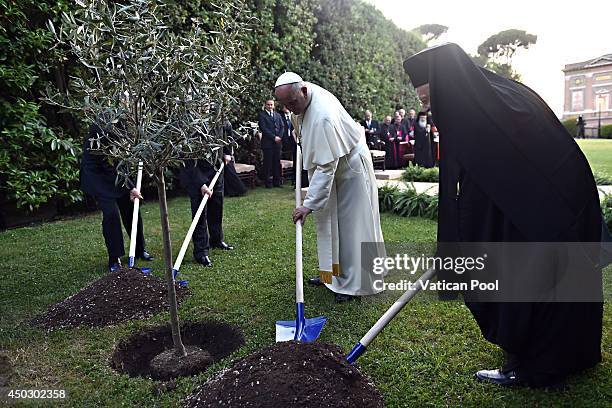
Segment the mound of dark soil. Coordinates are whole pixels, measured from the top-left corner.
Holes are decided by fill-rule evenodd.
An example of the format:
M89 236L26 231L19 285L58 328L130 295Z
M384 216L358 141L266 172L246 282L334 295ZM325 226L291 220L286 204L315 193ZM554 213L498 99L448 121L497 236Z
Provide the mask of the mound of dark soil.
M83 326L92 327L108 326L131 319L144 319L158 312L168 309L167 292L167 286L165 280L133 269L122 268L116 272L108 274L90 284L79 292L56 304L51 306L46 313L32 320L32 324L43 328L49 331L62 328ZM190 293L188 289L177 285L176 289L177 299L179 303L188 297Z
M184 365L187 371L169 374L157 372L151 368L151 361L165 351L173 348L173 343L171 329L169 325L150 328L134 334L128 338L119 342L111 358L111 367L122 373L126 373L131 376L140 376L151 377L157 380L167 380L178 375L192 375L204 371L209 365L226 357L244 344L244 338L239 328L224 323L203 321L182 323L181 334L182 340L187 349L191 346L196 346L210 355L211 359L202 359L201 355L193 354L193 360L187 360Z
M351 407L367 408L384 406L382 396L370 380L355 367L350 365L345 361L343 351L340 347L328 344L314 343L281 342L257 352L239 361L227 370L203 384L190 396L186 399L184 406L192 408L198 407L306 407L310 408Z

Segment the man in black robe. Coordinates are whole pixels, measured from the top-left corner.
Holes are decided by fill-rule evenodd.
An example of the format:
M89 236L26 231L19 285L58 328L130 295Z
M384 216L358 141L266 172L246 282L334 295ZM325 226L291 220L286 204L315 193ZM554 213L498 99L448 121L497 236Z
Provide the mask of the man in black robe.
M602 229L602 218L596 186L587 160L575 142L542 99L528 87L476 66L465 52L455 44L445 44L422 51L404 62L404 67L427 109L429 101L433 110L433 119L444 138L441 142L438 226L438 244L469 242L558 242L599 243L607 230ZM481 370L476 374L479 379L503 385L527 384L534 387L558 385L568 375L596 365L601 359L601 344L603 305L601 301L588 302L466 302L485 338L503 349L508 355L508 360L502 368L495 370ZM590 265L585 265L584 280L601 286L601 275ZM510 261L506 270L510 275L524 265L518 260Z
M434 166L433 152L432 147L431 128L427 126L427 112L420 112L414 128L414 164L426 168L430 168Z
M105 130L97 124L92 124L84 141L83 150L80 166L80 182L81 190L94 198L103 215L102 220L103 234L108 255L108 266L109 272L116 272L121 265L120 258L125 255L124 241L121 224L122 222L129 236L131 231L133 211L133 198L143 199L142 195L128 179L124 185L118 179L117 168L111 164L105 156L90 151L91 143L90 139L99 139L101 147L107 146L109 138L116 137L114 133ZM136 258L150 261L154 258L146 251L142 219L139 212L138 216L136 240Z
M389 127L386 135L383 139L385 143L385 167L389 169L397 169L405 165L404 152L405 154L405 147L402 143L406 141L407 135L405 134L401 116L398 111L396 112L394 122Z

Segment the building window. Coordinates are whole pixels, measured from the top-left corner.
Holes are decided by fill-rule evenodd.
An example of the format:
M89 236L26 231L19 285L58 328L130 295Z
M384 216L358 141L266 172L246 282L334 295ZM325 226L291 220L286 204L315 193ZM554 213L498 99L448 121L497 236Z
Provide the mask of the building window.
M584 110L584 101L583 94L584 96L583 90L579 90L575 91L572 91L571 98L571 110L575 112Z
M594 81L602 82L604 81L608 81L612 80L612 73L603 73L605 74L600 74L595 76Z
M595 100L595 106L598 112L599 111L604 111L608 110L610 106L609 101L610 103L610 95L611 94L608 93L604 94L600 94L596 95Z

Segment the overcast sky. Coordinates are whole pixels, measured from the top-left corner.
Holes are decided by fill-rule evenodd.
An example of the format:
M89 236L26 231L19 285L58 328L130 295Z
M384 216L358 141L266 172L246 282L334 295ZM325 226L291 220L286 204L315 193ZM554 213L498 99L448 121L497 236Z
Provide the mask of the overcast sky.
M612 13L612 0L549 1L537 0L510 0L506 1L490 0L436 0L422 1L366 0L380 10L399 27L408 30L423 24L434 23L448 26L449 30L438 42L456 42L469 54L475 54L478 46L491 35L503 30L513 28L525 30L538 36L537 43L525 51L516 53L513 66L522 76L523 82L540 94L559 117L563 110L564 76L562 70L565 64L587 60L612 52L612 27L610 20Z

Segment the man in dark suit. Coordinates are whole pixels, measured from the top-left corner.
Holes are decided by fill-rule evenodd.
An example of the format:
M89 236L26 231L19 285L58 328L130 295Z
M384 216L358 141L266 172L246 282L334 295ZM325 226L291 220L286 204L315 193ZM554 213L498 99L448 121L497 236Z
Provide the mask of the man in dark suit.
M379 139L378 134L379 130L380 130L378 121L372 119L372 114L370 110L366 110L364 116L364 120L359 123L364 127L365 131L365 135L367 144L370 149L375 149L378 144Z
M80 166L80 183L82 191L92 196L103 213L102 224L103 234L108 254L108 267L110 272L115 272L121 265L120 257L125 256L124 242L121 227L122 222L129 236L131 231L133 208L132 202L135 198L144 199L140 193L128 179L127 186L117 185L117 169L109 163L105 156L98 154L93 154L90 150L90 139L100 138L101 147L108 143L108 139L115 136L104 130L98 124L93 124L90 128L83 145L83 154ZM136 241L136 258L149 261L154 259L145 249L145 243L142 219L139 212L138 219Z
M262 135L261 146L263 153L263 180L267 188L276 187L281 187L281 171L280 158L281 144L284 125L283 120L280 114L274 110L274 101L270 99L265 102L265 109L259 113L259 129ZM272 181L270 178L272 172Z
M204 196L208 194L209 198L194 231L192 239L194 246L193 254L196 261L206 267L212 267L212 262L209 256L210 247L225 250L231 250L235 248L225 243L222 224L224 193L224 177L221 173L212 189L208 187L216 172L215 166L205 160L197 161L187 161L184 167L180 168L179 175L181 184L187 191L190 197L191 202L192 218L196 213ZM233 159L225 150L223 159L226 164ZM220 163L216 165L217 169Z
M291 153L291 159L294 164L294 172L292 178L292 186L295 182L295 164L297 144L293 132L293 125L291 121L291 114L289 110L283 106L281 116L283 120L283 130L282 141L283 151Z

